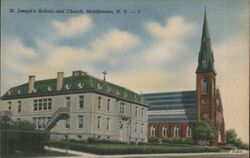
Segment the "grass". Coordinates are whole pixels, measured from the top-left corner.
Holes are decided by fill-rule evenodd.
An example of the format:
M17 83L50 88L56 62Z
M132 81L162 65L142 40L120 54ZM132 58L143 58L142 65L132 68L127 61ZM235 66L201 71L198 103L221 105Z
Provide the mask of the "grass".
M192 153L213 152L218 152L221 150L217 147L210 147L190 146L184 146L180 145L176 146L167 145L141 144L135 145L137 144L117 144L97 143L88 143L86 144L74 142L70 142L69 141L68 146L69 149L79 151L91 153L102 155L126 154L142 154L163 153ZM51 142L46 145L48 145L60 148L67 148L67 146L66 142Z
M50 157L65 156L74 156L73 154L61 153L62 152L48 151L47 150L43 153L27 153L17 152L7 155L9 156L3 157L1 158L20 158L35 157Z

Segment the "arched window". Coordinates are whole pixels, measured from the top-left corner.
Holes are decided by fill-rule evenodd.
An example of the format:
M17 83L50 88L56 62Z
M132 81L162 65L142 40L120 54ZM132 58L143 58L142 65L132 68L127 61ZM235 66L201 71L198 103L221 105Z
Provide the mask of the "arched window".
M179 137L180 135L180 128L181 127L177 126L175 128L175 137Z
M163 132L163 137L168 137L169 133L168 135L169 131L167 127L163 127L162 131L163 129L162 134Z
M187 135L186 133L187 137L191 137L192 135L192 128L188 126L187 129Z
M151 127L151 136L156 136L156 128L155 127Z
M208 85L206 80L202 80L201 86L202 88L202 95L206 95L208 90Z

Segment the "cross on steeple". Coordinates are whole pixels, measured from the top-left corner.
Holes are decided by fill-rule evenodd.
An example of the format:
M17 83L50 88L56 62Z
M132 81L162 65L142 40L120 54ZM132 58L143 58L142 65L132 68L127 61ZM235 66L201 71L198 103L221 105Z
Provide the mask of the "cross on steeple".
M107 73L106 71L103 71L104 79L102 80L106 81L106 77Z

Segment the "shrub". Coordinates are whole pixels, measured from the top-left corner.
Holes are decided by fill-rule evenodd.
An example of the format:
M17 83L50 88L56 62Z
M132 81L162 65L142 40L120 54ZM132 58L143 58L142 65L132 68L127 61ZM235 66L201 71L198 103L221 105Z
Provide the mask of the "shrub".
M162 140L163 143L172 143L172 139L170 138L164 137Z
M183 140L182 139L177 137L178 138L174 138L172 141L172 143L178 144L182 144L183 142Z
M195 143L192 138L187 138L183 139L183 144L188 144L192 145L195 144Z
M234 149L238 148L231 144L227 144L223 146L220 146L220 148L227 150L236 150Z
M101 139L92 138L88 138L87 141L87 143L91 143L89 144L94 143L100 143L115 144L126 144L124 142L111 140Z
M156 137L149 137L148 139L148 143L161 143L161 139L160 139Z

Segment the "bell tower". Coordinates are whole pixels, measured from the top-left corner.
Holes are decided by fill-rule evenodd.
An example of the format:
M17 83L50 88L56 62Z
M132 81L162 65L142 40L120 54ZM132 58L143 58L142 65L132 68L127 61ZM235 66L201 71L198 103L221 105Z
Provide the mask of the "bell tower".
M213 52L211 47L211 43L209 33L207 19L206 14L206 10L205 8L203 27L202 31L201 44L198 61L198 66L196 72L196 89L197 95L196 114L196 118L197 120L201 119L204 115L207 115L210 121L215 125L216 123L216 107L215 103L216 77L216 72L214 66L214 61Z

